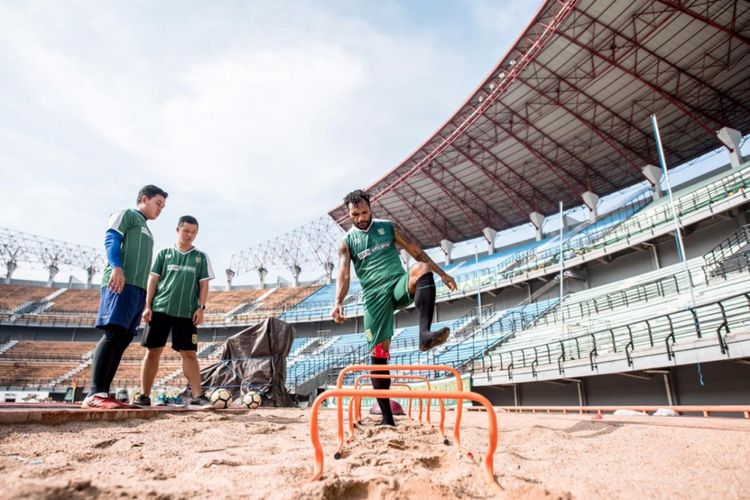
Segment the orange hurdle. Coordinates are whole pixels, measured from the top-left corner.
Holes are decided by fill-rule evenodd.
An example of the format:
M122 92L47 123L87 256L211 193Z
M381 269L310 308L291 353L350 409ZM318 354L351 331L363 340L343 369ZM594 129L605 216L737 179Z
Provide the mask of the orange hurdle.
M356 377L353 388L358 389L361 384L359 382L363 379L392 379L417 380L425 382L428 390L431 390L430 382L426 376L410 375L394 375L372 374L361 374ZM361 398L355 398L356 402L355 411L357 422L361 422ZM431 425L430 414L430 401L428 398L427 403L427 423ZM420 405L419 422L422 423L422 400L420 400ZM393 385L403 386L403 384L395 384ZM412 388L407 385L411 391ZM409 417L411 417L411 413L409 413Z
M419 399L455 399L462 402L467 399L478 403L485 407L488 418L489 435L487 452L484 461L485 477L488 484L498 495L504 492L497 482L494 475L494 463L493 459L497 444L497 422L493 407L485 397L473 392L453 391L441 392L419 391L412 391L405 394L410 398ZM323 401L329 398L335 397L342 401L344 396L352 398L359 397L386 398L403 397L405 391L379 390L331 389L323 392L315 400L311 409L311 415L310 434L315 456L315 464L311 481L317 480L322 477L324 462L323 450L320 442L318 430L318 416L320 407ZM342 411L340 403L338 409Z
M352 398L349 405L348 410L350 433L350 439L353 439L354 435L354 429L357 423L361 423L361 401L357 398ZM403 387L411 391L412 389L407 383L393 383L391 387ZM408 412L407 414L409 419L412 420L412 399L409 398ZM372 387L370 384L358 384L354 389L358 389L363 386ZM358 403L356 409L355 408L354 400L357 399ZM420 415L421 417L422 403L420 399Z
M411 371L443 371L452 373L456 380L457 391L451 393L463 393L463 385L460 373L455 368L445 365L350 365L343 368L340 372L337 379L337 390L343 389L343 381L347 372L358 371L378 371L391 370L402 371L406 370ZM344 445L344 429L343 396L337 397L337 428L338 448L334 455L336 459L340 458ZM437 399L456 399L457 403L456 408L456 418L454 430L454 438L456 445L460 447L460 424L462 416L463 403L463 399L459 398L446 398L442 397ZM433 398L433 395L423 396L426 399ZM431 394L427 391L419 391L427 394ZM436 395L441 393L435 392Z
M407 375L361 374L356 377L354 384L354 390L359 389L361 380L366 378L373 379L396 379L417 380L425 382L428 391L432 390L430 382L426 376L412 375ZM361 422L361 397L351 399L349 407L349 422L350 438L354 438L354 421ZM449 441L445 437L444 431L445 413L445 408L443 400L439 398L440 412L440 417L439 431L444 444L449 445ZM431 426L431 418L430 413L431 403L431 399L427 398L426 422ZM422 423L422 399L419 399L419 422ZM409 397L409 405L408 416L411 418L412 399ZM396 386L404 386L412 390L412 387L405 384L394 384ZM354 411L355 419L352 418L352 407L354 407Z

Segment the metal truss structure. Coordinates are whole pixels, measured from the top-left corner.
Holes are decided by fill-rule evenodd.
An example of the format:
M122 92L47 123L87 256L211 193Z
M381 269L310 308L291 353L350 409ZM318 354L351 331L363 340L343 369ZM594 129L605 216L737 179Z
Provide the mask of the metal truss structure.
M299 283L299 277L304 264L312 263L319 266L325 273L327 282L330 283L335 266L334 262L343 233L341 228L337 225L326 215L270 240L257 244L232 255L230 266L227 270L227 285L231 286L232 279L236 276L244 273L253 271L258 274L261 287L265 286L265 279L268 273L268 267L275 266L282 267L291 272L296 287Z
M750 133L750 3L737 0L637 0L626 2L606 2L602 0L547 0L510 50L462 106L432 137L369 189L376 215L399 221L423 247L438 247L442 240L461 241L481 236L486 228L500 230L528 223L531 213L547 216L556 212L560 200L568 207L580 205L583 194L589 192L586 202L644 180L644 166L659 164L648 118L657 114L669 165L676 166L722 146L732 153L736 147L716 133L724 127ZM342 228L351 225L342 205L328 213Z
M106 262L103 251L95 248L64 242L0 227L0 258L6 267L5 283L10 283L13 273L21 262L39 267L43 266L49 273L48 286L52 283L61 266L65 266L85 270L88 277L87 286L91 286L94 275L103 268Z

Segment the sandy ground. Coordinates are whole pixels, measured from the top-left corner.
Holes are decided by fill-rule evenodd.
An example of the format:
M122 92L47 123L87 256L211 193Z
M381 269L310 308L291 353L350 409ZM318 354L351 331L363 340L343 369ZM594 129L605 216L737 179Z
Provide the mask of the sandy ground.
M442 443L436 430L401 418L397 429L372 426L375 417L366 417L364 429L339 461L332 458L335 447L335 412L326 409L321 415L321 436L326 454L323 480L308 482L313 463L307 409L261 409L238 413L209 411L163 414L153 419L106 422L76 422L57 425L13 424L0 427L0 489L3 498L290 498L316 499L343 498L489 498L491 494L484 481L481 458L487 446L487 415L481 412L465 412L462 427L462 450ZM507 498L750 498L750 421L730 419L627 417L606 416L601 421L578 415L523 415L498 413L499 445L495 457L495 474ZM447 421L450 438L455 414L450 412Z

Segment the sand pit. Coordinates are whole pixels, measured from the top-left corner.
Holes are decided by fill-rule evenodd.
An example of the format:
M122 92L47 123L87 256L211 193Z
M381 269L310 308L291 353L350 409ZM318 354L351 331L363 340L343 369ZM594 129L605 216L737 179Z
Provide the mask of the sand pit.
M347 447L341 460L332 459L336 441L334 411L326 410L321 413L321 437L326 453L324 477L320 482L307 482L313 466L307 409L262 409L240 413L205 411L161 414L151 419L66 423L58 425L22 424L3 425L0 431L0 490L5 498L293 498L316 499L351 498L489 498L490 492L484 482L481 461L486 445L486 415L481 412L465 412L462 428L463 453L442 443L436 431L401 418L397 429L375 427L369 415L354 444ZM499 447L495 457L495 472L507 498L632 498L636 497L747 498L750 494L747 478L750 470L750 422L744 420L687 418L620 417L606 416L602 421L579 415L523 415L499 413ZM447 424L451 425L456 415L449 411Z

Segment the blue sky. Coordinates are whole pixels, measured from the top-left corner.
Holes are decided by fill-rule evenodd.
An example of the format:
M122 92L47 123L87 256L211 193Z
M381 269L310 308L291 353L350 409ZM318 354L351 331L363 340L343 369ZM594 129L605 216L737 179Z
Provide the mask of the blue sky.
M189 212L201 221L201 232L196 243L210 254L221 282L231 254L325 214L348 190L369 185L409 154L457 108L507 50L540 5L535 2L444 1L158 2L21 2L0 0L0 165L4 193L0 201L0 226L89 246L101 247L106 219L116 208L132 206L139 187L154 182L170 193L167 208L152 226L158 248L172 244L177 217ZM44 273L18 269L16 277L44 277ZM58 278L65 280L72 270L64 269Z
M0 180L0 226L87 246L101 247L108 215L118 208L133 206L138 188L152 182L171 193L165 211L151 225L158 249L173 244L176 221L183 214L196 215L202 226L196 244L211 256L220 286L232 254L322 216L350 190L369 185L411 153L456 110L509 48L534 15L541 2L470 0L356 1L129 1L55 2L0 0ZM15 278L46 279L46 271L20 267ZM71 273L84 280L84 272L63 268L57 279L65 282ZM323 274L310 263L302 279L314 279ZM236 285L257 282L253 273L236 278ZM471 241L457 246L459 253L473 253ZM281 272L288 279L290 273L272 268L270 282ZM725 154L712 162L726 163Z

